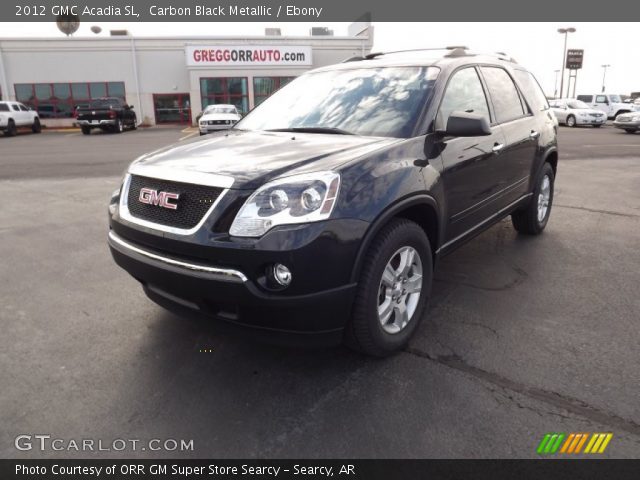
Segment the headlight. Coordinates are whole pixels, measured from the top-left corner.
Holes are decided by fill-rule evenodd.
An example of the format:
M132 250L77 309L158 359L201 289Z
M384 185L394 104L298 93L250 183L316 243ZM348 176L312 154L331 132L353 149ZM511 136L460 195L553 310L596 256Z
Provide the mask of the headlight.
M640 121L640 115L636 115L631 118L631 121L636 122Z
M339 191L340 177L337 172L318 172L310 174L295 175L270 182L261 187L249 197L235 218L230 229L230 234L234 236L247 237L260 237L273 227L280 225L315 222L327 219L331 214Z
M109 203L109 212L112 217L116 213L120 198L121 191L121 187L119 187L119 188L112 192Z

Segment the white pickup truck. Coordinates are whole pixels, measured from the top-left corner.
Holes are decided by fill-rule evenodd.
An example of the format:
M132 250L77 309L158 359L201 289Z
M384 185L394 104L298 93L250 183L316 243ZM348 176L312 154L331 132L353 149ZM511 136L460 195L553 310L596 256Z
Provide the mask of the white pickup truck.
M587 104L593 108L601 111L605 113L609 119L615 119L619 114L628 113L640 110L640 106L622 102L620 95L614 94L601 93L599 94L588 94L578 95L577 99Z
M14 136L17 132L18 128L29 127L33 133L40 133L41 129L40 121L38 116L38 112L30 109L21 103L9 101L0 101L0 131L4 132L4 136Z

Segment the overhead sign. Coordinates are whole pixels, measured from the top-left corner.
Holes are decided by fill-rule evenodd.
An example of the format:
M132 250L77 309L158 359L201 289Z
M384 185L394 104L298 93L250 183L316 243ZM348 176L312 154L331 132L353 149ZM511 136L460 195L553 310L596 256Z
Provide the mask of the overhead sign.
M188 66L206 66L210 67L223 66L312 66L312 48L308 46L298 46L282 45L278 46L266 45L217 45L213 46L186 46L186 62Z
M577 70L582 68L583 62L584 50L580 49L571 49L567 51L566 64L566 68L572 70Z

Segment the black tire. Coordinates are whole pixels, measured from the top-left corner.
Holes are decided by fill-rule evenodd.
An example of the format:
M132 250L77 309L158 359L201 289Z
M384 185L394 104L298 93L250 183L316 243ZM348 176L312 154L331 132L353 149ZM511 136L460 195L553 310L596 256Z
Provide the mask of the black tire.
M118 134L123 132L124 128L122 121L120 119L116 119L113 128L113 132Z
M40 123L39 118L36 117L32 126L32 132L35 134L41 133L42 128Z
M513 227L520 233L530 235L538 235L543 232L547 224L552 209L554 194L554 174L553 169L549 163L545 163L540 174L530 202L526 207L513 213L511 216ZM544 217L540 220L538 214L539 199L545 178L548 178L550 183L549 188L549 196L547 209Z
M629 134L633 134L638 130L632 129L625 129L625 132Z
M86 135L90 135L91 131L91 128L86 126L82 126L81 128L82 134Z
M569 115L566 120L566 124L567 126L572 128L576 127L576 121L575 116L571 115Z
M594 124L593 127L596 128L601 128L602 126L602 124Z
M10 119L7 124L7 128L5 131L5 135L9 137L15 136L17 133L17 129L15 123L13 119Z
M137 125L137 117L134 117L133 120L131 127L131 130L137 130L138 126Z
M351 318L345 330L345 342L350 348L365 354L380 357L387 356L403 349L417 328L429 298L432 280L432 255L429 240L423 229L414 222L399 218L393 220L379 232L367 251L359 281ZM378 306L383 286L381 285L383 274L387 265L403 247L412 247L419 257L422 265L422 281L420 294L413 314L406 325L396 333L387 333L378 318Z

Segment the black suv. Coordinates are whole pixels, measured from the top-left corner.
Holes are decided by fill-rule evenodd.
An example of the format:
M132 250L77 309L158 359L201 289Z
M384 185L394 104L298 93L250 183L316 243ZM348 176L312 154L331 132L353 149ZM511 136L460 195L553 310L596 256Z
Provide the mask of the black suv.
M539 85L528 71L504 55L477 55L461 47L441 50L373 54L306 73L270 97L232 129L197 142L175 145L135 159L111 200L109 243L115 261L138 280L151 300L175 312L215 318L283 341L298 338L345 342L353 348L380 357L403 348L417 328L429 297L436 260L509 214L517 231L534 235L543 232L550 214L558 158L555 121Z

